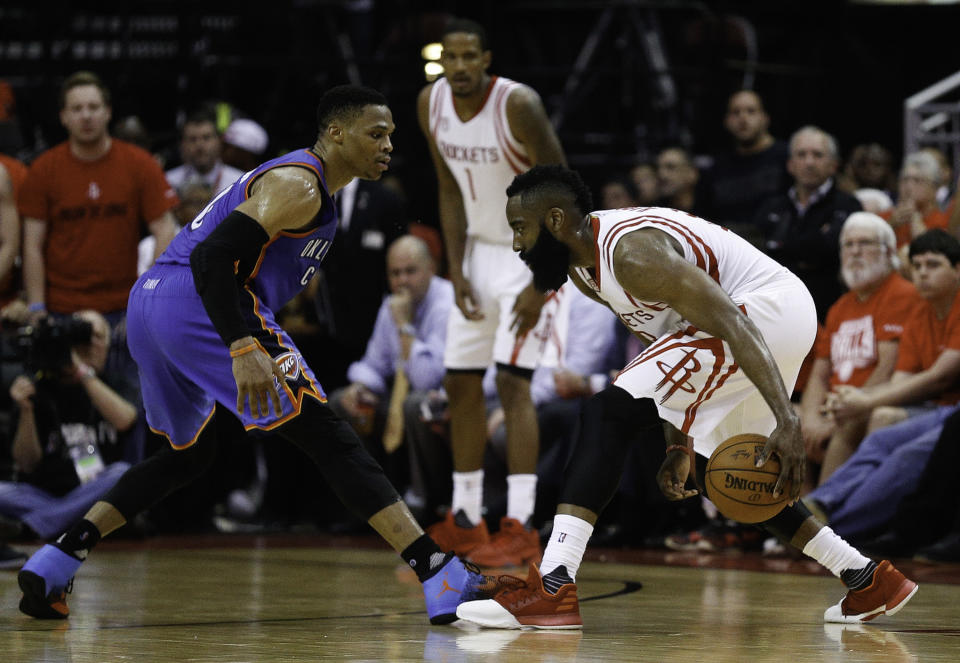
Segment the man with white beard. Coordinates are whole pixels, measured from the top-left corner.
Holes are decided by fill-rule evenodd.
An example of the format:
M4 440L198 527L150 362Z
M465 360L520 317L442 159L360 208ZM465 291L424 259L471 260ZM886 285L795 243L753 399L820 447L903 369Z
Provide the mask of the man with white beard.
M888 381L893 373L904 322L920 300L916 287L898 274L899 263L894 232L889 224L877 215L866 212L855 212L844 222L839 239L842 277L849 290L831 306L815 346L815 361L803 395L800 412L802 432L809 460L821 465L819 483L825 481L855 450L867 432L867 426L885 424L889 418L888 408L881 408L861 416L838 420L825 410L832 389L840 385L867 387Z
M893 375L888 381L861 388L846 384L835 387L826 406L838 421L870 415L872 425L876 412L884 407L886 419L898 421L870 432L849 459L815 489L803 497L803 502L842 538L862 540L874 534L892 518L901 499L916 490L948 417L960 409L960 241L944 229L932 229L913 239L909 246L912 280L922 300L905 318Z

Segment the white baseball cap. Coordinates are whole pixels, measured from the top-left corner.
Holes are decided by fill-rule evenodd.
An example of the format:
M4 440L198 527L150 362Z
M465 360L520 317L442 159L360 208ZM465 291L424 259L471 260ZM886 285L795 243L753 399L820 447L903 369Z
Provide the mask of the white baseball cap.
M240 118L232 121L223 135L224 142L258 155L262 154L267 148L269 140L267 133L263 127L254 121L246 118Z

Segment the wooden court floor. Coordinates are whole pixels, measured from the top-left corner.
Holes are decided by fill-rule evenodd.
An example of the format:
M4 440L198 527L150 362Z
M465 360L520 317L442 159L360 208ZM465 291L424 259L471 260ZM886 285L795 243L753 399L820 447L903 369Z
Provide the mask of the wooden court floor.
M94 552L78 574L70 602L72 615L67 622L40 622L19 614L15 572L0 572L0 663L135 661L139 663L168 662L429 661L448 662L537 661L808 662L960 662L960 566L925 567L907 563L901 566L921 582L920 591L900 614L858 627L824 626L821 612L844 594L840 582L803 561L762 561L758 556L594 551L579 573L578 584L585 627L582 632L501 631L428 625L418 582L393 553L371 539L348 540L319 537L210 537L202 538L159 538L137 543L107 541Z

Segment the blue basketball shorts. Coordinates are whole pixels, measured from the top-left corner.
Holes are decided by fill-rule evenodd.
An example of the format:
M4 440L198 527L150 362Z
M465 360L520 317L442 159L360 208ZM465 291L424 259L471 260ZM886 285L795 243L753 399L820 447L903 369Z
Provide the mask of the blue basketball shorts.
M184 265L156 265L141 276L131 291L127 308L128 344L138 366L143 400L148 424L152 430L166 437L175 449L191 446L211 419L217 402L236 414L237 389L232 370L232 357L213 326L196 291L191 270ZM253 417L247 408L239 416L246 430L270 430L299 415L304 397L327 401L322 388L288 334L279 327L271 310L249 289L241 292L241 309L253 336L280 366L286 378L282 384L276 383L283 409L280 417L276 416L271 405L269 415Z

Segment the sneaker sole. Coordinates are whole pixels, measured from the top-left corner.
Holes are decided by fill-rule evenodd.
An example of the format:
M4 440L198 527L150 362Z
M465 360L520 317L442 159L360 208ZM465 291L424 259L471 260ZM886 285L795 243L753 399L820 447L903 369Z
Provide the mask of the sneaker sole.
M446 614L437 615L428 619L432 625L444 625L449 624L457 620L458 616L454 613L444 613Z
M893 606L886 609L885 614L889 615L893 615L900 611L912 598L918 590L920 586L908 580L906 583L902 584L900 589L898 591L898 596L902 596ZM909 583L913 585L912 589L903 595L902 591L909 587Z
M492 599L487 599L482 601L468 602L457 606L456 616L461 619L488 628L511 629L521 629L522 625L515 616L498 603Z
M21 571L18 575L18 584L23 592L23 596L19 604L20 612L39 619L66 619L69 615L69 610L64 602L65 612L59 611L50 604L44 594L45 582L41 577L30 571Z
M521 627L525 630L533 629L538 630L579 630L583 628L582 622L574 623L564 623L570 620L566 617L547 617L543 618L534 618L539 621L536 623L523 622Z
M825 613L825 620L827 623L850 624L860 624L868 622L885 615L892 616L899 612L916 593L920 586L906 579L900 586L894 595L893 604L889 608L887 604L869 613L862 613L855 615L842 615L838 616L833 619L827 619ZM908 588L912 585L912 590Z
M573 621L569 616L556 616L526 617L521 621L493 599L481 602L474 602L478 605L464 608L465 603L458 607L457 616L461 619L488 628L535 630L573 630L582 629L582 620Z

